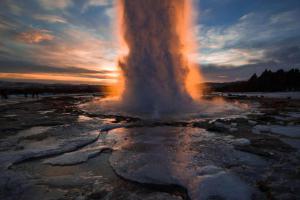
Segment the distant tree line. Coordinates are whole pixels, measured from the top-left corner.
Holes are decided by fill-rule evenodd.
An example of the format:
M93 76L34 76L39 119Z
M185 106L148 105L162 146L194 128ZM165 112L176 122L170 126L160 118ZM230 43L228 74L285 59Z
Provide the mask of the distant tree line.
M224 92L266 92L289 91L300 91L300 73L299 69L292 69L288 71L280 70L273 72L270 70L266 70L259 76L254 73L248 81L244 81L228 83L220 84L211 84L210 87L213 91Z
M57 84L50 84L28 83L17 83L1 82L0 87L0 93L1 99L8 99L10 95L22 95L26 98L37 98L41 95L46 94L68 94L89 93L100 93L104 92L107 86L95 85L79 85Z

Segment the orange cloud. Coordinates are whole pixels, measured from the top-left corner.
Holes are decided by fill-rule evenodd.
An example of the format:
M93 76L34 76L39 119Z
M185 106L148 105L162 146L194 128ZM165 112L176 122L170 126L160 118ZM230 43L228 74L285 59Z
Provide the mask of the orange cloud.
M117 71L117 67L115 66L117 55L116 53L117 49L117 45L112 41L107 41L99 38L91 33L76 29L67 29L63 34L59 36L52 42L46 45L40 45L30 49L26 50L27 57L39 63L54 66L67 67L71 66L74 67L87 69L92 70L102 70Z
M32 44L39 43L45 41L50 41L54 39L55 37L52 35L51 35L49 31L45 30L29 30L31 31L24 32L20 34L17 36L17 40L22 42Z
M90 78L88 74L80 74L76 75L72 74L67 74L47 73L0 73L0 79L19 80L41 81L46 82L58 82L76 84L114 84L116 81L116 77L108 75L100 75L99 73L99 79L96 74L90 74Z

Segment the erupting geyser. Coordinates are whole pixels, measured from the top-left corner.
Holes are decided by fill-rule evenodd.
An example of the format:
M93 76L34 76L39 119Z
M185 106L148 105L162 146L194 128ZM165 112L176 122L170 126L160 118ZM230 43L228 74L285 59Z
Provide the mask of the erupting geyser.
M191 31L191 21L192 16L191 7L191 0L119 0L118 5L119 23L121 42L128 50L125 55L121 55L118 62L122 76L122 82L121 101L123 106L128 110L136 112L149 113L171 113L184 111L192 109L196 99L202 94L197 85L200 81L200 76L197 69L188 59L189 53L196 48Z

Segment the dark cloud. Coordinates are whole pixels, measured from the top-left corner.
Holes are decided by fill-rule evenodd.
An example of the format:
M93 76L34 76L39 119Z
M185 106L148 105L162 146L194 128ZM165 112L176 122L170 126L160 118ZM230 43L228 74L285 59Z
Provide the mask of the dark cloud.
M56 67L44 65L38 65L33 63L18 61L0 61L0 73L63 73L61 74L67 73L71 74L84 73L109 73L109 71L101 70L103 71L90 70L81 68L73 67Z
M206 65L202 65L202 71L207 81L215 81L224 82L231 81L244 80L248 79L251 75L255 73L260 74L266 69L274 71L280 69L288 70L292 68L296 68L300 69L300 46L288 46L290 47L271 49L266 52L264 56L261 60L256 60L254 64L249 64L236 67L232 66L216 65L210 64Z
M265 59L270 59L280 64L287 64L294 65L295 67L300 65L300 46L289 46L291 47L284 48L278 47L280 48L273 49L268 51L265 56Z

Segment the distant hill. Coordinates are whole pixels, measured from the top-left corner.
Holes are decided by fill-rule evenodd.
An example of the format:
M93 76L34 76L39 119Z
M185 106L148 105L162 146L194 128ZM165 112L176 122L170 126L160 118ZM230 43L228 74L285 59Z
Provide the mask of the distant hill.
M245 81L234 82L226 83L206 83L206 91L229 92L268 92L291 91L300 91L300 73L299 69L292 69L288 71L280 70L273 72L269 70L265 70L259 77L257 74L253 74L249 80Z

